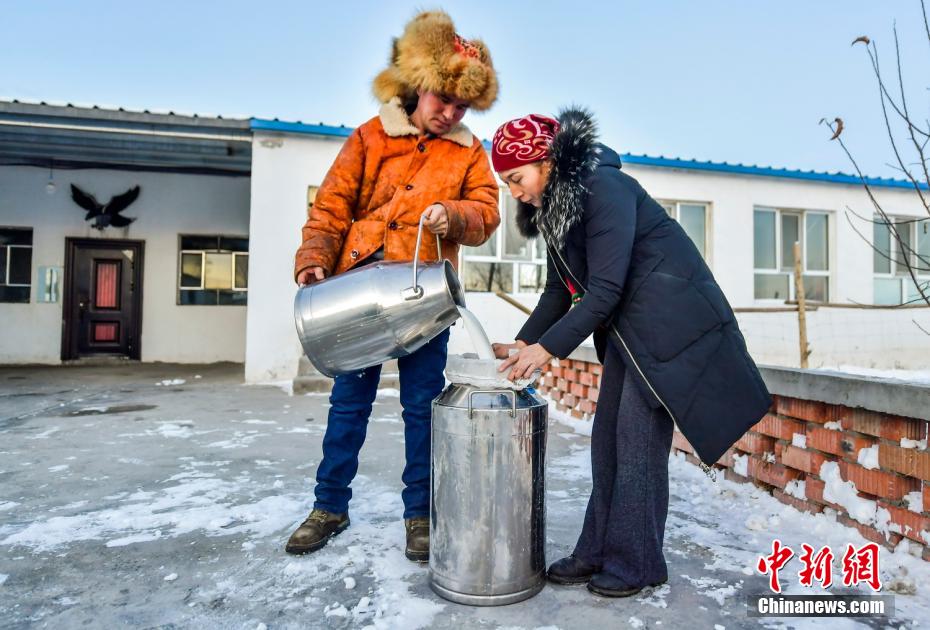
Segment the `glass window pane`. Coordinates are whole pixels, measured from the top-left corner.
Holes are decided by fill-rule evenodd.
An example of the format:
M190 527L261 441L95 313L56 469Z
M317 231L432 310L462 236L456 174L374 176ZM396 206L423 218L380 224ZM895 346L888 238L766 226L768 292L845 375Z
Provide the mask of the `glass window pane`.
M219 237L219 249L228 251L243 252L248 252L248 245L249 239L240 237Z
M0 246L5 245L33 245L32 233L32 229L24 229L6 228L4 229L0 229Z
M0 302L9 303L29 303L31 287L20 287L0 286Z
M9 284L14 285L27 285L31 284L32 247L9 247Z
M202 265L202 255L199 253L183 253L181 256L181 287L191 287L198 288L202 286L202 276L203 272Z
M204 286L205 289L232 289L232 255L228 253L205 253Z
M546 280L546 266L533 264L531 265L524 264L519 266L519 292L534 293L538 293L543 291Z
M889 226L883 222L879 223L881 217L877 216L873 220L877 222L873 224L873 264L874 273L891 273L891 238ZM877 302L876 303L886 304L889 302ZM876 297L879 291L876 288Z
M517 208L518 205L515 199L509 194L504 194L502 201L502 209L504 213L504 227L503 257L508 258L515 258L525 260L529 260L531 256L530 245L529 241L519 232L516 222Z
M772 299L787 300L789 283L787 274L755 274L755 280L754 295L755 299Z
M215 236L190 235L186 236L181 236L181 250L214 250L218 249L218 245L219 237Z
M776 269L776 244L775 211L754 210L754 264L756 269Z
M918 285L924 294L930 297L930 281L919 281L917 285L909 278L905 279L902 279L908 289L906 297L906 301L910 303L924 303Z
M218 303L217 290L187 290L179 292L179 304L184 305L215 305Z
M547 250L546 245L542 238L538 236L534 240L533 238L535 249L535 260L546 261L548 254Z
M917 234L917 253L922 258L918 262L919 272L922 275L930 275L930 220L925 220L918 223L916 228Z
M805 298L806 300L818 302L827 302L829 295L828 287L829 285L829 278L825 276L813 276L803 275Z
M513 263L465 262L463 284L466 291L474 291L487 292L502 291L508 293L512 292L513 282Z
M220 290L215 292L217 295L217 304L222 305L247 305L248 293L243 291Z
M907 254L913 249L913 243L911 237L912 228L911 224L905 223L906 219L899 219L895 221L895 228L900 242L895 242L896 254L894 257L896 262L895 267L895 273L899 275L909 275L907 262L908 258L913 258Z
M701 204L679 204L679 221L684 230L694 243L701 255L705 257L706 219L706 207Z
M248 255L238 255L234 257L235 259L235 288L240 289L244 289L248 288Z
M897 278L874 278L874 303L877 305L892 305L901 303L901 280Z
M828 215L819 213L808 213L805 218L806 226L806 270L825 271L829 269L828 232Z
M794 244L800 241L800 229L799 227L800 219L799 215L789 214L783 214L781 218L782 232L782 258L781 263L782 269L789 270L794 270Z

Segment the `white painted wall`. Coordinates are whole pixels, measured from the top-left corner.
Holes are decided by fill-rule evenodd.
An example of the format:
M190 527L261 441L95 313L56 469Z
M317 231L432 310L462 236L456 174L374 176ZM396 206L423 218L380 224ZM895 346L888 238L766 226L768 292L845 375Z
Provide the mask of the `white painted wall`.
M846 217L847 206L868 217L873 211L862 186L629 165L624 170L640 181L653 198L710 203L708 257L715 276L734 307L758 306L753 296L753 207L758 206L825 211L830 212L830 278L832 302L873 302L872 249L856 232ZM305 219L306 187L320 184L342 144L342 140L295 134L257 133L253 145L250 303L246 357L246 380L253 382L285 380L295 376L301 351L294 328L291 309L295 288L292 277L294 253L300 242L300 229ZM869 367L911 367L927 349L917 327L897 325L907 317L886 310L824 317L826 310L811 319L814 329L821 328L833 349L826 353L827 344L812 337L812 365L836 365L850 362ZM750 346L761 363L795 365L796 332L791 342L773 342L769 339L790 337L791 314L784 314L772 325L772 316L745 317ZM510 340L525 316L493 295L468 293L468 304L485 325L492 340ZM903 216L922 216L912 191L883 188L876 193L888 213ZM453 328L450 352L467 352L470 343L459 325ZM865 326L870 332L870 342L852 338L847 349L842 346L844 335L857 336ZM855 226L871 239L871 225L854 219ZM537 296L518 296L532 307ZM901 348L893 356L887 348Z
M293 278L295 253L301 242L301 228L306 220L307 187L320 184L342 145L342 140L309 136L256 133L253 141L250 243L250 289L246 343L246 381L251 382L266 382L292 379L296 375L298 362L302 352L297 336L293 316L293 301L297 287Z
M245 306L177 306L176 297L179 233L247 235L249 227L249 178L93 170L54 171L57 192L50 196L45 189L50 174L46 168L0 166L0 226L33 228L33 288L30 304L0 304L0 364L60 363L62 323L62 303L36 303L36 273L39 266L64 266L65 237L144 240L145 244L144 286L141 349L142 361L187 362L245 361ZM70 198L69 184L74 183L103 201L138 184L143 189L138 200L124 212L137 220L128 227L99 232L83 221L84 213Z

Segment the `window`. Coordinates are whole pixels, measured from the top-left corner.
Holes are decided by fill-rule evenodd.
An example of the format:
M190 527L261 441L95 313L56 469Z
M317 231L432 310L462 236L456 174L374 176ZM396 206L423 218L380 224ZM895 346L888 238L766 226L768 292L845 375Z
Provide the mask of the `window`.
M669 215L679 223L695 245L702 256L707 260L708 204L702 203L671 201L664 200L659 202Z
M483 245L476 247L463 247L461 270L463 286L466 291L518 293L539 293L544 289L546 278L545 244L539 239L527 240L518 230L516 224L516 213L518 205L506 189L500 190L501 225Z
M754 212L754 297L758 300L796 300L794 274L794 243L800 243L803 281L806 299L819 302L829 302L829 214L822 212L755 207Z
M179 240L178 305L243 305L247 304L248 278L248 237L201 235L180 235Z
M33 237L31 229L13 228L0 228L0 302L15 303L26 303L30 301L32 266L32 245Z
M873 267L874 277L873 281L874 303L890 305L906 303L919 299L918 285L926 292L930 291L930 219L919 220L915 218L889 217L902 242L900 245L892 234L891 227L879 216L875 216L873 226ZM907 268L908 261L916 274L918 286L915 284Z

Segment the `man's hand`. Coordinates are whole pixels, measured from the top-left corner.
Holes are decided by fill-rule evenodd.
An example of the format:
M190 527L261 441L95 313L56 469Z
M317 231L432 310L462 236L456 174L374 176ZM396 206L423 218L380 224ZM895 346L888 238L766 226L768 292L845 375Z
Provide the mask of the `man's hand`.
M537 343L518 350L519 352L504 360L498 371L503 372L510 368L510 372L507 378L512 381L515 381L522 378L529 378L535 370L541 368L550 362L553 357L541 344Z
M315 282L322 281L325 277L325 272L323 268L319 267L311 267L301 271L297 277L297 281L300 286L305 286Z
M493 343L492 347L494 354L497 359L507 359L511 349L519 350L528 346L525 342L518 340L516 342L511 344Z
M425 216L424 224L427 229L443 238L447 234L449 226L449 221L448 212L442 204L436 203L429 206L424 212Z

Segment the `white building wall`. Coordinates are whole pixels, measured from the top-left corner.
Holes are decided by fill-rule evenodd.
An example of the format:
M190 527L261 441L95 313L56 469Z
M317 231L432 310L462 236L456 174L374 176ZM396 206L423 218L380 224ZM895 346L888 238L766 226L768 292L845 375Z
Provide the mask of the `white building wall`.
M830 270L831 302L873 302L872 248L852 227L871 240L872 225L853 218L852 226L846 215L847 206L867 217L874 211L861 186L770 177L729 174L626 164L624 168L655 198L709 203L708 260L717 279L734 308L760 306L754 298L753 207L758 206L830 212ZM294 253L300 242L300 228L305 220L306 186L319 185L342 144L342 139L293 134L257 133L253 145L250 303L246 357L246 379L253 382L285 380L294 377L301 352L292 319L292 304L295 288L292 277ZM891 315L879 321L890 310L826 318L819 315L812 318L821 334L831 336L852 335L876 321L871 330L885 330L853 345L848 352L835 343L829 353L819 341L811 365L833 365L852 362L871 367L912 367L926 350L923 341L910 335L911 327L902 332L907 339L887 342L903 315ZM791 314L759 317L751 314L739 316L747 324L749 347L756 351L759 362L795 365L796 322L791 336ZM510 340L526 316L492 295L469 293L466 301L485 325L492 340ZM889 214L919 217L922 210L911 190L881 189L875 192ZM458 325L453 330L450 352L467 351L469 343ZM886 342L902 348L917 348L894 357L885 353ZM535 305L536 295L517 296L529 306Z
M250 281L249 312L246 340L246 381L251 382L265 382L291 379L296 375L298 362L302 352L296 332L293 314L293 302L296 290L293 275L295 253L301 242L301 228L306 220L307 187L320 185L342 145L342 140L309 136L256 133L253 144L250 244Z
M0 303L0 364L61 363L62 303L37 303L36 273L39 266L64 266L65 237L144 240L143 301L141 355L142 361L187 362L245 361L245 306L177 306L178 234L249 234L249 178L94 170L54 171L56 193L47 195L48 169L3 166L0 170L0 226L33 228L32 292L30 304ZM123 213L137 220L126 228L97 231L84 221L84 211L69 198L71 182L103 202L137 184L142 188L139 198Z

